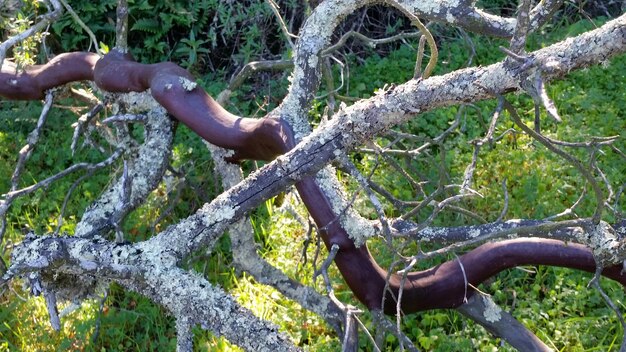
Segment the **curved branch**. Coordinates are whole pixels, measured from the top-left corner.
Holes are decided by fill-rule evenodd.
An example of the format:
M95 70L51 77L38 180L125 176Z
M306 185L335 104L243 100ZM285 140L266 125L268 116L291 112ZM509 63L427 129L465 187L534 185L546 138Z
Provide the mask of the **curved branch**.
M339 151L353 148L364 140L408 119L408 113L456 103L460 101L485 99L495 93L518 89L515 68L509 69L501 63L483 68L472 68L418 82L412 81L345 109L337 114L337 118L320 128L309 138L285 156L262 169L249 180L232 188L192 217L196 228L184 228L185 221L145 242L147 246L157 243L159 248L183 255L203 245L207 239L205 233L219 231L268 197L301 179L297 186L323 233L327 246L337 244L341 249L335 259L346 280L359 299L371 309L380 308L387 271L379 267L364 246L357 248L345 228L335 221L336 214L321 188L310 178L303 177L319 170ZM288 125L280 120L265 119L260 122L236 117L223 110L191 81L189 73L171 63L143 65L132 62L128 57L114 52L98 62L94 75L96 83L105 90L126 92L151 88L153 96L171 113L207 139L237 151L238 156L269 158L290 149L293 144ZM476 286L488 277L511 266L537 264L564 266L591 271L595 270L594 257L588 249L579 245L565 245L560 241L524 239L484 245L461 257L468 282ZM549 78L562 75L570 70L588 65L626 50L625 15L599 29L533 53L536 65L541 65ZM406 313L426 309L455 307L463 302L465 288L464 277L456 261L451 261L429 270L409 274L403 289L402 308ZM605 275L625 284L626 279L617 265L604 270ZM391 298L397 293L402 279L394 274L390 280ZM385 311L395 314L395 305L392 299L386 299ZM559 57L552 57L553 52L560 52Z
M322 237L328 249L337 244L340 249L335 258L335 262L345 280L358 299L370 309L383 309L388 314L396 314L396 298L401 286L403 298L401 304L402 311L407 314L417 311L440 308L456 308L464 302L466 292L470 296L475 292L470 287L475 287L488 278L506 269L523 265L545 265L560 266L593 272L597 269L592 251L584 246L576 244L566 244L561 241L542 239L521 239L485 244L459 258L465 273L456 260L448 262L427 270L409 273L403 285L402 275L393 274L388 278L388 271L378 265L365 246L356 247L345 230L338 223L327 198L312 178L305 178L296 185L308 209L321 231ZM616 265L606 269L602 274L626 285L626 274L621 274L621 266ZM389 293L384 292L388 280ZM385 306L381 307L384 295ZM466 281L470 284L469 288L465 286Z
M512 346L520 351L543 351L548 352L553 351L536 336L510 314L502 310L487 296L474 295L464 304L457 308L459 312L482 326L488 331L508 342ZM499 310L495 317L490 316L489 310Z
M187 325L200 325L250 351L294 351L298 349L274 325L254 316L250 311L242 307L229 295L220 288L213 285L201 276L176 267L168 253L159 252L145 243L129 244L116 244L98 237L92 238L42 236L27 238L11 252L12 264L7 274L0 279L0 286L6 279L29 272L40 272L44 287L56 293L59 299L76 299L79 294L81 298L92 293L95 286L93 278L109 279L150 298L155 302L163 306L176 317L184 317Z
M189 72L171 62L148 65L134 62L131 56L114 50L96 64L94 72L94 81L102 89L109 92L140 92L150 89L152 96L171 114L184 123L206 140L223 148L236 150L232 161L244 159L270 160L287 151L284 147L291 138L291 130L285 122L279 119L258 119L244 118L231 114L214 101L203 89L197 87L193 77Z
M44 65L35 65L26 67L23 72L19 72L16 64L7 61L3 63L0 70L0 96L13 100L34 100L43 99L47 90L71 82L85 80L93 80L93 69L99 58L98 54L82 52L73 52L58 55Z
M26 30L12 37L0 44L0 67L3 66L6 53L8 49L20 42L33 35L44 30L48 25L56 20L61 16L63 9L59 1L57 0L50 0L53 10L42 16L41 20Z
M145 119L144 142L138 147L129 147L127 151L129 157L127 174L129 178L120 177L93 203L89 206L76 226L75 236L89 236L100 234L112 228L132 210L139 206L159 183L168 164L174 135L174 124L168 117L164 109L154 103L152 99L139 94L129 94L119 97L119 103L133 109L142 108L149 110ZM131 180L130 186L125 183Z

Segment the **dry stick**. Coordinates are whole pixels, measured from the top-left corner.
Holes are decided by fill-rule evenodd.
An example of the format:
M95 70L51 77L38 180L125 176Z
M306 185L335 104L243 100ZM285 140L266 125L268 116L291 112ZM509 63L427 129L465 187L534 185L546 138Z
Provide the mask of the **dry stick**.
M500 308L487 296L476 294L469 298L468 302L458 307L457 311L484 327L486 330L508 342L513 347L521 351L553 351L549 347L542 342L537 336L530 331L510 314ZM488 311L498 314L486 314Z
M88 112L84 114L79 118L75 124L75 129L73 135L70 149L71 149L72 156L74 155L78 144L78 140L83 132L86 131L87 127L93 119L93 118L99 114L99 112L103 110L105 104L98 103Z
M626 352L626 322L619 308L613 301L605 292L600 285L598 277L601 271L600 267L599 269L594 277L590 283L594 288L596 288L606 303L614 312L617 316L619 320L623 330L623 334L622 343L620 347L620 352Z
M510 50L518 54L524 54L525 52L526 37L529 32L530 18L530 0L521 0L518 8L517 21L516 27L512 38L510 42Z
M544 220L552 220L573 214L576 215L573 210L580 204L581 204L587 192L587 187L585 183L583 190L577 200L568 208L559 213L545 218Z
M546 233L573 227L581 227L589 223L585 218L580 220L569 220L553 223L549 222L531 226L524 226L499 230L477 236L471 239L460 242L457 242L446 247L424 253L420 253L414 256L415 260L417 261L431 258L445 254L451 251L457 251L469 246L475 245L481 243L491 240L504 238L508 236L527 236L542 233Z
M376 164L372 169L372 170L366 178L349 159L344 153L338 159L342 167L346 168L349 174L356 179L362 189L366 192L371 204L374 208L378 218L380 219L385 237L390 244L391 240L391 234L385 213L384 212L383 205L373 192L369 186L372 177L378 165L378 161Z
M555 104L550 98L547 94L543 80L541 76L541 72L542 71L538 70L535 77L534 86L535 91L533 97L536 95L537 100L535 103L537 107L540 103L544 106L549 116L553 118L556 122L562 122Z
M70 14L76 23L86 32L89 37L91 42L94 46L98 54L103 54L100 48L97 40L94 34L91 30L82 20L67 2L66 0L59 0ZM91 47L90 48L86 51L89 51Z
M105 304L109 294L109 288L107 287L104 291L103 296L100 300L100 303L98 313L96 317L96 323L95 321L94 331L92 336L91 341L95 344L98 338L104 309Z
M418 32L414 32L400 33L389 37L377 39L373 39L366 36L358 32L351 30L345 34L334 44L321 51L323 56L328 55L338 50L345 45L348 39L353 38L357 39L361 41L366 45L370 47L376 47L374 46L390 43L398 40L402 40L422 36L422 33Z
M543 135L545 138L552 143L558 145L575 148L585 148L589 149L601 146L612 146L620 137L619 135L611 136L590 136L591 141L577 142L563 141L555 139L551 137Z
M330 54L328 57L324 58L322 65L322 73L326 80L328 92L320 95L315 96L316 99L321 99L328 96L329 100L333 98L333 101L328 104L330 112L334 112L334 97L343 87L345 82L344 77L344 71L345 65L339 60ZM339 64L340 70L340 83L339 87L335 88L334 87L332 72L330 65L329 59L331 59Z
M278 71L290 69L294 65L292 60L269 60L265 61L256 61L248 63L242 69L236 73L230 81L228 87L218 94L216 101L223 106L228 105L230 96L234 90L238 88L255 72L265 70ZM350 31L342 36L336 43L323 50L321 56L328 56L343 47L348 39L354 37L369 46L375 46L388 43L399 40L421 36L421 33L415 32L402 33L389 37L377 39L373 39L354 31Z
M123 170L121 179L122 189L122 194L119 201L118 209L126 209L130 207L130 203L132 188L132 178L129 174L127 161L123 159ZM121 227L121 223L123 220L125 214L121 213L116 213L110 220L112 223L115 230L115 239L116 243L124 243L124 238L123 233Z
M6 202L11 203L15 198L32 193L37 190L48 186L52 183L73 172L80 170L85 170L89 171L98 169L109 165L119 157L123 153L119 150L116 150L110 157L96 164L88 163L81 163L75 164L58 173L30 186L4 194Z
M375 323L396 337L401 344L405 344L408 350L412 352L420 352L417 348L409 338L399 329L395 325L388 321L385 315L379 310L375 310L371 312Z
M499 216L496 220L496 222L501 222L507 214L508 210L509 201L509 197L506 178L504 178L502 182L503 195L504 201L503 208Z
M388 156L387 154L389 151L380 147L373 141L368 143L372 148L374 153L383 157L388 164L397 171L404 177L406 178L409 183L410 183L416 188L420 189L421 187L417 181L393 159Z
M368 338L372 344L374 348L374 351L378 352L382 352L381 351L376 342L376 341L369 331L369 330L361 321L356 315L355 318L355 319L359 325L365 333Z
M533 31L537 29L547 21L552 18L553 15L563 3L563 0L544 0L539 2L530 12L530 27Z
M274 0L266 0L272 11L276 17L278 21L279 26L284 34L287 41L292 50L295 50L295 46L291 38L297 39L298 37L289 32L289 30L286 25L279 11L279 7Z
M193 336L192 325L187 319L180 317L176 318L177 345L176 352L193 352Z
M57 304L56 295L54 291L45 290L43 294L49 316L51 327L57 332L61 330L61 324Z
M623 183L618 189L616 193L614 205L614 212L615 217L619 219L623 218L623 214L621 213L619 205L621 196L626 188L626 183Z
M26 162L30 157L35 147L38 142L41 131L47 119L51 107L53 103L53 90L49 90L46 95L44 104L35 128L28 136L26 145L23 146L19 152L17 164L11 178L11 186L10 191L14 191L17 190L20 178L25 166Z
M438 50L434 39L427 27L423 25L419 18L409 11L395 0L385 0L388 4L402 12L406 16L410 19L411 23L419 29L426 39L429 45L430 51L430 57L429 62L426 67L422 76L423 80L424 79L428 78L434 69L438 59Z
M358 324L356 324L357 319L356 315L353 311L348 309L346 313L345 324L345 329L344 336L342 340L342 352L354 352L358 351L359 344L358 333Z
M171 213L179 203L182 196L182 191L185 187L186 181L184 177L183 180L176 183L173 196L171 196L171 191L168 195L168 205L163 210L159 212L159 216L153 221L149 228L153 232L155 232L157 225Z
M402 296L404 291L404 287L407 279L407 276L408 272L406 271L401 274L402 278L400 282L400 288L398 291L396 306L396 327L398 331L402 331L401 326L402 309L401 308ZM404 344L402 340L400 340L400 347L401 351L404 351Z
M558 122L562 121L560 117L553 101L548 96L545 90L545 86L541 77L541 71L539 70L533 73L534 81L529 76L522 82L521 86L530 94L534 101L535 123L535 132L540 133L541 128L540 111L540 105L543 105L550 116ZM530 0L522 0L518 8L517 25L513 37L510 42L510 52L517 54L517 57L524 57L526 52L525 49L526 39L530 29ZM513 64L512 61L515 56L508 56L507 60L509 64Z
M116 13L117 18L116 25L116 43L115 48L119 51L124 53L128 52L128 44L127 40L128 28L128 12L129 12L127 0L118 0L118 3Z
M598 204L592 218L594 224L598 224L601 219L604 206L604 199L603 192L594 176L583 166L579 160L554 145L542 135L536 132L524 124L514 107L503 97L504 107L506 108L515 124L533 138L538 141L551 151L560 156L574 166L592 186Z
M416 63L415 65L413 79L417 79L421 77L422 77L422 70L421 70L424 53L426 37L425 36L421 36L419 40L418 47L418 49L416 57Z
M41 20L26 30L8 39L0 44L0 67L2 67L8 49L12 47L18 43L35 34L41 31L45 30L48 25L58 19L62 13L63 9L61 5L58 0L49 0L53 7L53 10L42 16L41 15Z
M326 289L329 294L334 292L330 278L328 274L328 269L333 262L336 256L340 249L339 245L333 244L330 249L329 253L326 259L322 262L321 267L314 272L313 277L314 282L319 275L323 277Z
M464 172L463 182L461 188L461 193L471 189L471 185L473 177L477 164L479 152L481 147L486 143L492 143L493 139L493 134L497 125L500 113L503 107L503 103L500 99L496 108L492 116L491 120L490 125L486 134L482 139L472 142L474 145L474 151L472 155L472 159L470 163L466 168Z
M68 202L74 190L85 180L90 177L94 174L96 170L91 170L76 180L70 187L67 192L61 207L57 221L57 225L52 235L58 235L62 226L64 222L64 217Z
M254 72L267 70L276 71L285 70L293 68L293 60L275 60L269 61L256 61L250 62L244 66L241 70L236 73L230 81L228 87L218 94L216 100L220 105L225 106L229 104L229 98L233 91L241 86L249 76L250 77Z
M27 137L27 143L23 146L19 152L17 164L11 178L11 184L10 191L16 191L19 184L19 180L24 169L26 162L27 161L39 140L40 133L44 125L53 102L53 96L52 89L46 93L45 102L36 126ZM1 244L6 228L6 213L13 202L11 198L5 198L4 200L0 200L0 241Z
M329 57L325 57L322 64L321 68L323 77L324 77L328 93L318 98L320 100L323 96L327 96L325 110L321 117L322 117L322 122L328 121L328 116L334 114L336 105L335 95L344 84L344 65L340 61L333 57L333 59L337 60L339 64L340 68L341 81L340 88L335 89L334 83L334 79L332 71L332 66Z
M477 55L475 46L472 39L471 38L464 29L460 28L457 28L464 40L467 44L470 49L470 54L467 62L465 66L470 67L473 61L473 58Z
M589 165L591 169L596 171L603 182L607 190L608 194L605 200L605 204L608 206L614 196L613 188L610 183L605 174L600 167L598 167L596 162L599 149L594 148L591 152L590 160L589 161Z

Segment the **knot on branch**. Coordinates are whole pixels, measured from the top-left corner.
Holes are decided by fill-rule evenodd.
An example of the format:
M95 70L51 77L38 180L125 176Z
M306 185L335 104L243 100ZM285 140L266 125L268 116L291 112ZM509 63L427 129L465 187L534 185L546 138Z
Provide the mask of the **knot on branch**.
M620 235L611 225L604 221L600 221L597 225L589 225L587 230L580 233L582 243L586 243L592 250L598 265L604 267L614 264L621 263L626 253L626 242L623 235Z
M74 264L88 271L93 271L97 270L97 264L93 261L95 257L89 248L85 247L86 243L82 243L72 250L68 250L65 241L72 241L72 237L64 236L45 236L37 237L30 235L19 245L14 248L11 254L11 266L4 278L21 276L27 279L32 295L52 293L57 299L71 301L79 301L99 295L101 285L94 275L83 273L79 274L80 270L71 270ZM95 243L101 242L102 238L96 238Z

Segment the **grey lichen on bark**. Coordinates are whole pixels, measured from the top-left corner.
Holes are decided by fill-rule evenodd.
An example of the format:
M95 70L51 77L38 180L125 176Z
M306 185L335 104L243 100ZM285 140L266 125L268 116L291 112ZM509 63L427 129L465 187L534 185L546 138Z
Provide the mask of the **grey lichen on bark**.
M340 307L328 297L320 294L315 289L290 278L283 272L259 256L254 239L254 230L249 218L244 217L231 225L228 230L232 245L233 261L236 266L252 275L258 282L272 286L287 297L295 301L303 307L319 315L329 323L337 332L341 332L345 317ZM216 165L215 169L220 174L224 188L229 189L243 180L241 168L237 165L224 162L230 152L223 149L207 143L207 147L210 151Z
M165 109L155 102L148 92L143 93L129 93L118 96L116 100L125 112L136 114L143 113L147 116L144 122L144 142L137 148L131 146L127 151L128 165L128 174L132 181L129 203L125 204L121 200L124 196L124 185L121 177L115 182L86 210L76 227L75 236L88 236L101 233L112 228L112 219L121 219L130 211L140 204L159 183L169 162L174 129L173 121L169 118Z

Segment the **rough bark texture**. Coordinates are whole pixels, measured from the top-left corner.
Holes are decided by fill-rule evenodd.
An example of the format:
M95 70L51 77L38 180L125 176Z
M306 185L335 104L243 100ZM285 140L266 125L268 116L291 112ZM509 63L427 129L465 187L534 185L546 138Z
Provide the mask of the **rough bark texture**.
M224 231L265 200L294 184L319 228L326 247L339 246L335 262L356 297L370 309L396 314L395 298L402 292L401 311L410 313L426 309L460 307L474 292L468 285L476 286L492 275L516 265L535 264L562 266L595 272L597 258L602 258L602 264L616 264L626 257L620 236L625 233L606 224L572 229L574 240L593 248L546 239L516 239L482 245L457 259L427 270L409 273L404 284L400 275L390 275L376 263L363 243L376 232L372 225L353 214L342 214L347 207L332 169L323 169L333 159L415 115L439 107L491 98L499 94L520 90L520 78L539 72L545 79L554 79L581 68L604 61L626 50L626 14L598 29L529 54L524 64L508 60L491 66L470 68L425 80L412 80L340 110L333 119L311 133L305 116L320 79L319 56L339 21L352 11L375 1L326 1L318 5L300 34L290 92L282 104L265 119L249 119L230 114L194 83L191 74L171 62L146 65L133 62L129 55L115 50L101 59L90 53L61 54L45 65L31 67L20 73L8 62L0 72L0 95L10 99L40 99L48 89L76 80L92 80L105 92L120 93L124 111L149 111L146 123L146 142L138 148L129 146L131 189L125 189L122 177L84 215L74 237L31 237L13 249L12 262L6 278L39 271L47 289L67 298L92 294L100 280L113 280L160 303L180 320L181 337L191 324L199 324L249 350L291 350L295 348L275 328L241 308L228 295L199 276L179 269L176 264L194 251L212 244ZM166 111L211 143L234 151L231 161L244 159L275 160L228 190L188 218L149 239L135 244L115 244L102 239L118 220L140 203L161 179L171 145L172 129ZM403 1L401 5L418 14L499 35L511 35L515 22L487 15L461 1L444 6L437 2ZM285 294L300 298L306 307L337 323L341 312L326 299L279 276L257 259L239 259L251 272L279 286ZM626 286L621 265L609 265L602 273ZM149 90L153 98L135 99L132 93ZM241 234L234 236L236 242L249 230L240 222ZM475 229L465 230L471 238Z

